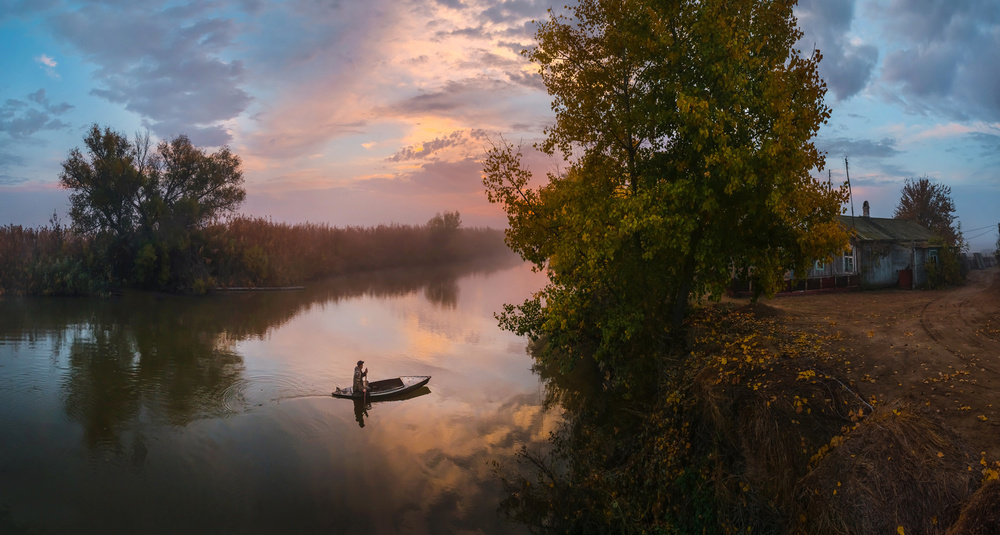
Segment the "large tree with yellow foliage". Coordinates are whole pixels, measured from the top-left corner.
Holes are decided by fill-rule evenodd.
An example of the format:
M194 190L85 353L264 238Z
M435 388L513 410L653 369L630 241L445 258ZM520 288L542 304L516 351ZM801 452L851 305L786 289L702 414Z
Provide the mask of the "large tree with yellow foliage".
M722 294L735 273L768 294L777 290L785 272L844 248L846 235L836 222L845 193L810 175L825 164L812 139L831 112L824 102L826 86L817 73L820 52L804 56L793 47L801 35L793 13L794 0L582 0L565 15L552 14L537 27L537 46L525 54L537 66L550 95L556 119L540 148L550 154L561 153L569 163L567 170L535 190L528 185L532 174L521 163L520 149L501 140L486 154L483 178L489 200L502 204L509 217L508 244L550 275L547 287L521 307L508 307L501 319L508 327L549 341L549 347L571 360L582 351L613 369L633 356L665 349L680 328L691 299Z

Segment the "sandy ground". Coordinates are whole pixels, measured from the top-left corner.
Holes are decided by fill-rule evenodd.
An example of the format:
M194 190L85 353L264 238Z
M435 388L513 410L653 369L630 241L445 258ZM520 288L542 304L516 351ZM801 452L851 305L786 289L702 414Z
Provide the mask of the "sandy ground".
M835 336L828 348L843 357L847 376L865 399L873 396L882 401L904 396L925 404L937 412L979 451L986 452L989 459L1000 460L1000 271L994 269L971 271L966 286L944 290L914 291L893 289L843 293L779 296L762 303L782 311L793 328L818 331Z

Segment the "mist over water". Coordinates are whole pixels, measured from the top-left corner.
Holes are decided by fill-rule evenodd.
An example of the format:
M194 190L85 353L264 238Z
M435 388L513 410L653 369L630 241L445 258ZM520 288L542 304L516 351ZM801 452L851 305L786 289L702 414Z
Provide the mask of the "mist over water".
M508 463L521 445L541 447L560 419L558 412L542 410L543 386L532 370L523 339L498 328L493 315L506 302L519 303L544 284L544 277L523 264L382 273L332 279L296 292L220 294L201 298L132 294L110 299L0 299L0 532L279 533L344 532L351 529L375 533L518 532L495 514L500 488L490 469L492 462ZM363 406L329 396L335 387L350 385L353 366L364 359L372 380L405 375L432 375L428 388L408 399Z

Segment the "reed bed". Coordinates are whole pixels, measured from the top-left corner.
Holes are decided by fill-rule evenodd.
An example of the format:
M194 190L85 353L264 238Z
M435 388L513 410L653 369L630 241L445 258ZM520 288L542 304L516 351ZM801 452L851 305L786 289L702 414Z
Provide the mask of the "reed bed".
M167 236L118 237L105 235L80 235L57 223L35 229L12 224L0 228L0 295L80 295L103 294L123 286L188 293L203 293L217 287L255 287L296 285L328 276L383 269L440 265L511 253L503 241L503 231L487 228L443 228L431 225L381 225L373 227L339 227L312 223L291 225L262 218L238 217Z

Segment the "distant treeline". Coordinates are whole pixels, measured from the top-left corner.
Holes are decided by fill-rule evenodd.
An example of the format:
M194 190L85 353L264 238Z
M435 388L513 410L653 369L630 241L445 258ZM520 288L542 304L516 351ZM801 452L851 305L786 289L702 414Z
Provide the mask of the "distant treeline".
M501 231L487 228L461 228L458 211L435 216L425 225L387 225L337 228L324 224L284 224L265 219L239 216L189 232L179 241L156 241L133 248L130 255L113 254L116 244L113 235L76 233L53 218L49 226L34 228L11 225L0 227L0 295L102 295L124 287L202 294L217 287L259 287L295 285L333 275L389 268L424 266L465 261L495 255L510 254Z
M357 271L451 263L508 252L501 231L480 228L462 229L459 211L437 214L423 226L383 225L371 228L336 228L321 224L290 225L241 215L236 211L245 198L240 158L225 147L211 154L193 145L185 135L153 145L148 133L129 138L111 129L93 124L84 139L85 152L75 147L61 166L60 185L70 191L70 226L65 228L54 214L48 227L28 228L12 225L0 228L0 294L45 295L82 295L105 294L123 287L172 292L201 294L220 286L258 287L296 285L322 277Z

